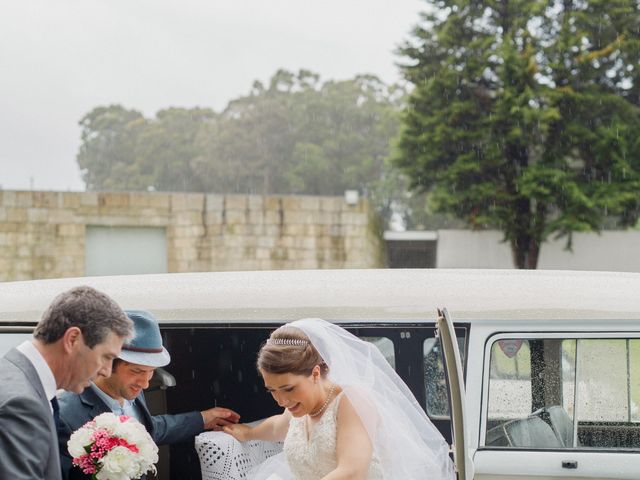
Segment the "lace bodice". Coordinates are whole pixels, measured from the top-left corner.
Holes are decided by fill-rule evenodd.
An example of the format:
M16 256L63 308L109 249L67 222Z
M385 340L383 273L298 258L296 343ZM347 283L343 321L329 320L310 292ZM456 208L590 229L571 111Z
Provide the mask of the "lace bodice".
M319 480L336 468L337 464L336 446L337 442L337 410L343 394L339 393L329 405L326 411L312 429L311 434L308 439L307 430L307 417L292 418L284 444L284 452L291 471L296 480ZM367 480L378 480L383 478L378 458L374 453Z

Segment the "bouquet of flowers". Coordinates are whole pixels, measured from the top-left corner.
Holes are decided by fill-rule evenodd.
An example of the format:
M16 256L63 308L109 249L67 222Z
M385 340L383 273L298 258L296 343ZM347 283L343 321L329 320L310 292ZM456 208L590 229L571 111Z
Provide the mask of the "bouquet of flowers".
M72 434L67 444L69 452L73 459L73 464L79 467L85 474L92 475L93 480L120 480L137 479L149 471L156 472L155 464L158 460L158 448L142 424L133 418L126 416L119 416L112 413L103 413L87 423Z

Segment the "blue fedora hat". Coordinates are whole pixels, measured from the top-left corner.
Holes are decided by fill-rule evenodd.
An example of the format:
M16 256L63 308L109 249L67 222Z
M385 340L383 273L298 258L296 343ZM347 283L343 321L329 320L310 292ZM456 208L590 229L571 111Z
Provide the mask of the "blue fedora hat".
M162 344L162 339L158 323L151 313L139 310L126 310L125 312L134 324L134 335L133 339L123 345L121 352L118 357L126 362L153 367L161 367L170 363L170 356L168 352Z

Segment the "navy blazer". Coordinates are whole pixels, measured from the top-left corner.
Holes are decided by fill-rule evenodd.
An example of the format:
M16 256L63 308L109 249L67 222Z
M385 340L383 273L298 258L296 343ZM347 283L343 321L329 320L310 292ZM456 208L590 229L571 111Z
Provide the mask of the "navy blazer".
M50 404L36 370L27 357L14 348L0 360L0 479L23 480L41 479L52 480L60 479L60 467L54 422Z
M60 409L60 420L58 428L58 436L63 477L66 480L89 480L92 476L83 474L80 469L72 465L72 460L67 448L67 442L73 432L98 415L111 411L101 398L91 388L87 388L80 394L65 392L59 397ZM156 444L161 445L185 441L204 431L204 422L201 412L194 412L172 415L151 415L146 404L143 392L134 401L143 413L144 425Z

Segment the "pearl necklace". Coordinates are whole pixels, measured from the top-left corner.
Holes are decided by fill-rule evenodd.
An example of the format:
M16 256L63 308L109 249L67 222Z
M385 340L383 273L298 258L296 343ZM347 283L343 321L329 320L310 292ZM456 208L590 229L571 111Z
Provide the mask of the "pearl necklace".
M323 404L317 411L309 413L308 414L309 417L316 417L323 413L327 407L334 391L335 391L336 385L337 384L333 384L329 391L329 392L326 399Z

